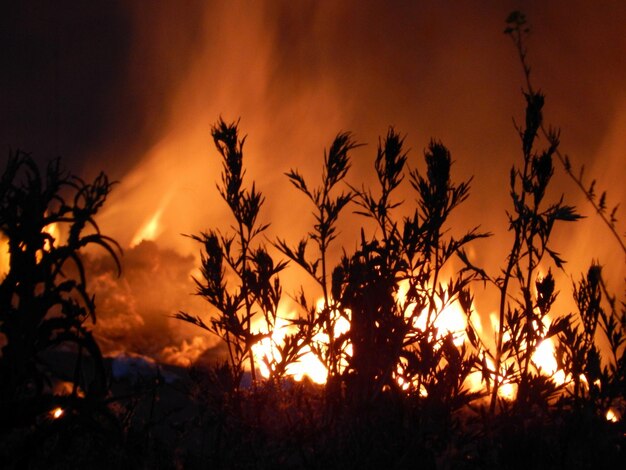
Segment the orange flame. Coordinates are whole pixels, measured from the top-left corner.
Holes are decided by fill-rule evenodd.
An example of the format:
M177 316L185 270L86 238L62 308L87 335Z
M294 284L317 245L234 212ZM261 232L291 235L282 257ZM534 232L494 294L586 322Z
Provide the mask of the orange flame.
M618 422L620 418L619 413L615 410L613 408L609 408L607 411L605 416L607 421L614 423Z
M153 241L162 233L163 229L161 222L161 217L163 212L163 208L159 208L141 227L136 233L132 239L130 246L131 248L136 246L143 241Z
M280 316L272 332L268 333L268 336L254 345L252 351L262 376L266 378L272 373L266 364L282 360L278 345L282 344L291 327L286 319ZM467 339L465 329L467 325L467 317L457 302L456 302L448 305L436 315L434 323L438 331L437 337L442 337L449 333L453 334L455 344L460 347ZM326 383L328 376L328 371L324 365L308 346L304 346L301 352L301 356L297 362L288 365L286 375L297 381L302 380L306 376L314 382L320 384ZM346 333L350 330L350 321L342 316L337 316L333 332L336 337ZM328 345L330 340L326 334L319 332L312 341L321 345ZM402 364L398 364L399 373L396 379L401 387L406 390L412 385L405 382L401 375ZM406 298L406 285L400 285L397 297L398 302L402 305ZM418 328L425 329L426 315L424 311L417 319L414 326ZM319 299L316 304L318 312L324 308L324 299ZM346 356L352 356L352 345L348 344L345 351ZM267 324L258 328L257 333L267 332ZM414 305L409 305L404 308L409 316ZM480 386L480 378L476 376L477 382L474 386ZM478 328L482 332L481 323L477 322ZM425 396L426 390L420 390L421 395ZM339 366L346 367L346 363Z
M51 410L50 414L53 419L58 419L62 417L64 413L64 411L61 407L57 407L52 410Z
M252 350L262 376L267 378L272 374L267 364L282 359L278 346L282 344L292 328L285 317L279 316L273 331L265 338L253 345ZM300 356L297 362L292 363L287 366L286 375L300 382L305 376L315 383L320 384L326 383L328 376L328 371L317 355L313 352L309 346L304 346L300 352ZM340 316L335 323L334 335L338 336L347 332L350 327L349 321ZM329 341L328 335L321 332L313 336L313 342L327 345ZM318 310L323 308L324 302L322 298L316 303ZM351 345L346 348L346 354L351 355ZM267 326L260 328L258 332L267 331Z
M0 281L2 281L8 273L10 268L10 261L9 246L8 239L2 235L0 235Z
M52 237L52 240L48 239L44 240L43 252L38 250L36 254L36 259L38 263L42 260L44 252L48 252L52 250L53 244L57 243L60 238L60 229L57 223L51 223L43 228L42 232Z

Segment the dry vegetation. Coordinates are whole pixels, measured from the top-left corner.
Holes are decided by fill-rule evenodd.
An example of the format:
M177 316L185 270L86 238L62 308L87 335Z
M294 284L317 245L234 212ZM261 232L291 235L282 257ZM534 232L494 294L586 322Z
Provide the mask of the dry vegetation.
M224 168L218 190L232 213L233 223L192 237L202 246L201 276L196 279L197 293L215 308L211 319L181 311L176 316L222 338L228 352L224 363L188 369L184 380L171 382L163 369L125 384L114 383L86 322L95 315L95 302L88 292L81 253L88 244L99 244L117 261L118 245L99 231L94 217L113 187L103 174L90 184L60 170L56 161L42 174L30 157L19 152L10 158L0 181L0 229L8 241L10 267L0 287L0 332L4 341L0 358L0 462L10 468L109 468L113 465L140 468L621 468L626 461L625 421L620 419L626 405L626 305L606 289L600 265L592 265L572 288L576 312L553 311L557 291L568 292L568 286L557 286L549 269L541 276L540 267L561 268L565 260L549 244L555 224L574 224L580 215L562 199L546 201L556 157L571 176L571 163L560 155L558 131L543 130L543 96L531 87L523 40L527 28L523 14L510 15L506 30L517 46L527 79L525 122L517 127L521 150L519 161L501 180L509 185L511 201L505 220L513 242L500 270L492 274L472 263L467 248L477 239L490 236L471 226L459 237L450 236L448 219L470 194L470 181L453 182L451 154L442 142L431 141L424 152L425 171L410 170L402 136L393 128L381 139L374 160L378 188L354 187L345 182L350 169L350 153L357 145L349 133L338 134L324 155L321 182L314 186L295 169L286 178L309 199L316 222L299 242L264 237L268 226L259 222L264 197L244 180L244 142L237 125L218 121L211 131ZM288 319L289 333L276 341L272 330L285 327L278 313L283 294L279 278L288 261L310 276L323 292L320 304L304 290L295 296L301 308L299 317ZM490 285L499 295L499 310L495 342L474 329L473 285L478 282ZM333 266L328 257L329 246L336 241L337 225L345 210L354 210L368 221L355 248ZM324 385L292 380L288 369L306 354L313 354L329 372ZM547 339L554 341L559 374L545 370L533 359L538 347ZM460 305L467 325L463 332L442 329L440 319L451 304ZM607 214L605 194L596 199L592 186L585 192L617 239L615 209ZM415 194L409 216L396 217L398 188L407 181ZM63 244L50 229L63 223L69 235ZM255 354L253 347L265 340L273 353ZM453 258L463 267L450 276L448 266ZM62 381L70 385L64 392L57 387ZM540 148L540 133L545 136L545 148ZM261 377L259 360L268 373Z

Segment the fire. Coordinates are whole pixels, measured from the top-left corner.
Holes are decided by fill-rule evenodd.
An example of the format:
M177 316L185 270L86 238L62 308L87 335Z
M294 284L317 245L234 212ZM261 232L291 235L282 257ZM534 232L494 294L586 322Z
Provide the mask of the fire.
M514 400L517 394L517 384L509 382L505 382L499 387L498 392L498 396L507 400L512 401Z
M546 375L557 385L562 385L572 380L571 377L566 377L564 371L558 368L555 345L551 338L546 338L538 344L533 353L531 359L537 370ZM503 378L503 382L498 389L498 395L503 398L510 400L514 400L517 392L517 385L507 380L505 372L507 370L508 362L504 361L500 368L500 373ZM492 327L496 332L498 328L498 321L496 316L493 312L490 316ZM486 362L490 371L494 374L495 366L491 359L487 358ZM506 331L503 340L508 341L511 337ZM473 389L477 388L476 381L474 378L471 383ZM549 320L545 319L546 324ZM584 376L580 377L585 380Z
M60 236L60 229L57 223L53 223L48 225L43 228L43 232L49 235L53 238L55 242L59 240ZM52 247L52 243L48 238L44 244L44 250L49 252Z
M610 407L607 411L605 416L607 421L614 423L618 422L620 418L620 417L617 411Z
M10 261L9 246L8 239L2 235L0 235L0 281L4 279L4 278L8 273L10 266Z
M468 339L465 332L467 325L467 316L457 301L447 304L438 312L434 316L434 325L438 332L436 338L440 338L449 333L453 334L455 346L460 346ZM410 316L415 308L415 304L410 304L406 305L406 296L408 289L408 282L400 282L396 296L398 303L404 307L405 315ZM428 312L425 308L414 321L413 326L423 331L426 327L426 323L428 319Z
M282 359L278 348L283 342L292 327L284 316L279 316L272 332L266 337L252 346L252 351L262 377L268 378L272 373L267 365ZM305 376L315 383L320 384L326 383L328 376L328 370L309 346L303 346L300 357L297 362L289 364L285 374L297 381L301 381ZM349 321L342 317L336 319L334 331L335 336L346 333L350 327ZM329 344L329 336L321 332L313 336L313 342L323 344ZM325 302L321 298L317 303L318 310L322 309ZM346 352L349 356L351 352L350 345ZM268 328L259 328L259 333Z
M165 227L162 221L164 211L166 210L173 198L176 191L176 187L171 187L161 199L157 208L151 216L147 219L144 222L136 232L132 239L131 238L130 247L132 248L138 245L143 241L155 241L164 231Z
M60 238L60 229L57 223L52 223L47 225L42 229L42 233L49 235L53 240L48 239L44 240L43 251L39 250L37 251L36 256L37 262L40 262L43 257L43 253L44 252L50 252L53 246Z
M271 372L267 365L282 359L278 346L282 344L291 327L286 317L280 315L272 331L267 333L267 336L251 347L257 365L262 376L266 378L270 376ZM455 345L460 346L467 340L465 329L467 325L467 317L458 303L454 302L448 305L435 316L434 324L437 329L437 337L441 338L449 333L453 333ZM328 377L328 371L324 365L308 346L304 346L301 352L301 356L297 362L288 365L286 375L299 382L306 376L315 383L322 384L326 382ZM335 338L350 331L350 322L346 317L337 315L335 319L334 333ZM328 345L330 341L327 334L320 332L313 337L313 342L322 345ZM416 320L414 326L421 329L425 328L427 314L425 310ZM408 389L412 384L405 383L401 376L402 364L398 364L399 369L396 380L403 389ZM400 285L397 298L401 305L406 300L406 285ZM316 307L319 312L324 308L324 298L317 300ZM348 344L344 352L349 357L352 353L352 345ZM267 332L267 324L257 328L257 333ZM409 316L415 305L406 305L405 310ZM480 378L476 376L476 383L471 387L480 386ZM477 324L478 330L482 330L479 320ZM426 391L420 389L420 394L424 395ZM347 365L341 364L340 368Z
M163 207L161 207L144 223L134 236L130 244L131 248L136 246L143 241L153 241L162 233L163 229L161 222L161 218L163 211Z
M50 414L53 419L57 419L61 418L64 414L64 410L60 407L57 407L52 410L51 410Z
M506 364L501 364L500 369L500 374L502 382L498 389L498 396L506 400L513 401L517 394L517 384L513 383L506 376ZM477 371L469 375L467 381L471 392L477 392L483 390L484 388L482 381L482 374ZM486 356L485 360L487 367L491 375L495 375L495 365L492 359Z
M305 376L315 383L320 384L326 383L328 375L328 371L324 365L315 354L311 350L307 345L302 351L303 355L297 363L290 364L287 369L287 375L292 376L297 381L301 381Z
M552 339L549 338L542 341L537 347L532 357L532 360L536 367L551 377L555 384L560 385L564 384L567 380L564 371L559 369L557 364L555 347Z

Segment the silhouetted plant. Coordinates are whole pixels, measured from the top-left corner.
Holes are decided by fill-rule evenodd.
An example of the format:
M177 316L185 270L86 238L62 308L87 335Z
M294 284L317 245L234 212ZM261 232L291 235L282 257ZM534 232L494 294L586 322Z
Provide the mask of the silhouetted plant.
M403 139L391 128L385 139L378 147L375 167L380 187L380 198L375 198L369 189L354 190L360 214L373 219L382 233L381 239L366 240L363 231L359 250L351 256L345 256L333 274L333 294L342 308L351 312L351 328L345 339L352 344L353 352L344 375L357 394L372 398L385 389L398 389L400 381L407 391L436 397L449 405L465 394L463 383L474 362L474 356L466 354L465 346L458 348L454 345L452 333L439 332L435 324L442 311L455 302L477 273L465 269L445 284L441 282L442 270L451 257L460 252L468 242L484 236L473 229L459 240L444 236L444 225L450 214L468 195L469 181L456 186L450 180L451 159L449 152L441 143L432 141L425 155L427 169L425 177L415 170L410 173L410 183L417 193L417 208L399 224L393 217L393 210L401 204L393 201L393 192L403 181L407 156L403 149ZM405 298L399 298L399 285L408 284ZM424 326L417 326L422 317Z
M406 171L408 158L403 139L392 127L379 142L374 163L379 190L347 184L351 152L357 145L349 133L339 133L324 156L321 184L312 188L297 170L287 172L288 180L312 202L315 221L309 233L294 246L279 236L273 245L314 279L323 299L317 306L302 287L296 297L305 314L288 322L297 331L281 344L273 343L279 354L265 359L272 378L282 377L305 349L313 352L329 370L325 392L307 382L279 388L272 379L231 400L220 384L207 391L210 403L206 409L215 437L214 463L220 466L243 449L251 451L237 461L243 466L284 465L308 468L350 466L394 466L402 468L417 462L431 468L506 468L530 462L533 466L575 465L579 447L603 454L605 463L624 458L623 424L612 426L604 417L608 408L623 409L626 380L626 307L608 293L596 264L574 289L578 315L553 311L558 291L553 271L564 267L565 260L550 244L554 224L579 220L576 210L559 199L548 201L555 154L570 172L568 160L559 153L559 132L543 127L544 96L531 88L523 38L527 31L525 17L517 12L508 17L506 33L514 38L526 76L524 125L516 126L522 149L521 163L512 167L508 180L512 206L506 217L513 241L502 271L493 277L472 263L466 249L473 241L490 235L475 227L457 237L449 235L449 216L469 197L469 180L458 184L451 181L452 155L442 143L432 140L424 153L425 171ZM225 382L239 384L244 361L250 359L252 372L255 368L251 348L257 341L270 339L278 325L277 309L282 292L277 278L285 263L275 263L256 237L268 228L256 222L263 199L254 189L243 190L242 140L238 139L237 125L220 122L212 129L215 142L224 162L220 192L237 221L234 236L214 231L191 237L203 244L202 279L196 280L198 292L219 310L209 324L182 312L177 316L219 335L227 344L230 360ZM472 284L475 280L491 283L499 294L494 348L475 330ZM329 247L336 241L339 218L351 205L372 224L363 225L355 251L344 254L336 265L329 257ZM558 367L565 377L562 381L542 370L534 356L544 339L556 341ZM462 345L454 332L441 331L438 319L457 303L468 317ZM415 204L404 218L395 214L403 204L396 195L406 177L415 195ZM472 372L481 372L484 390L470 393L467 380ZM596 201L591 187L586 193L601 214L606 215L606 195ZM516 386L515 397L501 398L499 392L506 383ZM251 323L262 316L268 328L255 333ZM337 332L339 321L349 321L349 331ZM547 138L545 149L537 150L541 134ZM461 270L452 272L453 259L461 260ZM615 233L614 208L607 223Z
M322 290L323 304L320 309L309 301L302 290L298 300L307 316L298 320L300 327L305 327L312 332L312 339L319 331L328 339L327 343L311 340L309 346L328 370L330 384L332 385L340 372L341 358L345 353L337 342L336 333L336 323L342 317L347 320L347 312L337 309L336 300L331 296L328 260L328 249L337 236L337 222L342 211L353 198L352 191L342 191L335 195L335 187L344 180L350 168L349 152L358 146L349 133L338 133L328 151L324 153L324 162L321 185L310 189L302 175L296 170L291 170L286 174L292 184L308 197L314 206L315 223L312 231L298 243L297 247L290 248L285 240L278 239L274 245L293 261L303 268L316 282ZM307 253L307 245L311 240L317 245L318 252L311 260Z
M559 344L557 350L557 357L559 365L567 375L572 384L566 388L566 396L571 397L574 406L590 406L597 412L605 413L614 400L624 400L626 396L625 368L626 356L626 309L622 303L621 313L617 309L616 301L607 291L602 278L601 267L595 263L574 287L574 299L579 311L572 323L568 323L559 334ZM601 355L599 336L604 336L610 355Z
M556 148L554 152L566 173L585 196L587 200L593 207L603 222L609 229L614 238L618 243L622 251L626 256L626 243L623 236L618 233L617 222L617 212L620 204L615 205L609 210L606 191L602 191L598 198L596 187L596 182L595 178L589 184L584 177L585 168L583 164L576 173L569 157ZM531 82L531 68L527 61L527 50L525 44L525 40L530 31L525 14L519 11L514 11L507 17L505 33L510 36L516 48L523 70L526 83L526 93L533 95L537 94ZM552 138L553 131L540 122L538 129L549 142Z
M73 396L83 393L90 397L103 397L106 392L106 379L100 349L84 323L89 317L95 322L95 298L88 293L81 252L88 245L99 245L109 252L120 269L118 257L119 245L108 236L101 234L94 217L105 201L113 185L102 172L91 184L62 170L58 159L49 163L43 175L28 154L18 151L10 156L0 182L0 230L7 239L10 258L9 270L0 287L0 333L6 338L0 359L0 386L4 419L15 418L17 411L26 421L42 410L42 404L30 400L39 400L51 384L52 373L46 365L45 352L62 345L70 344L78 351ZM83 353L87 353L93 361L94 373L90 379L81 376L81 364ZM59 231L67 228L67 239L51 234L53 225ZM16 410L16 403L25 408Z
M222 160L222 176L218 191L229 207L235 221L234 234L229 235L213 230L190 236L203 245L201 279L194 278L198 294L218 310L218 315L213 317L207 325L200 317L181 312L174 316L196 325L217 335L225 341L228 351L230 364L236 377L235 383L237 387L242 377L244 362L249 360L253 383L257 381L257 369L251 347L263 339L270 339L278 318L278 308L282 292L278 274L287 266L285 262L275 262L262 243L256 243L256 238L270 226L258 223L258 219L264 199L253 183L250 189L243 188L244 171L243 150L245 138L239 139L238 123L226 124L221 118L212 129L213 140ZM283 344L273 344L280 354L265 359L272 378L282 376L285 372L287 365L297 359L305 329L300 329L293 335L287 335ZM255 331L252 324L257 319L266 321L262 331ZM234 286L228 282L227 272L235 276Z
M87 462L107 454L113 461L121 456L121 436L116 419L107 406L108 378L100 349L87 325L88 320L96 321L95 297L89 293L84 265L83 252L89 246L98 245L106 250L120 269L119 258L121 250L116 241L101 233L95 218L114 186L102 172L90 183L62 169L59 159L52 160L43 172L28 154L18 151L9 156L0 180L0 231L7 240L9 260L8 272L0 284L0 336L2 340L0 359L0 458L5 464L31 468L63 462ZM54 391L59 382L70 382L71 394ZM78 456L68 452L86 447L90 450ZM71 372L67 371L58 355L65 357ZM62 415L52 417L54 408Z
M513 243L503 274L494 280L500 292L499 317L496 348L494 356L494 379L490 407L491 413L495 411L498 390L502 382L501 364L507 364L506 376L518 385L517 403L524 403L531 394L529 388L534 379L532 356L541 341L559 332L567 322L566 318L557 320L546 329L545 324L554 299L554 281L549 271L543 278L539 274L539 267L545 255L549 256L559 269L565 261L548 244L555 223L559 221L571 222L580 219L574 207L563 204L563 197L555 203L544 204L544 197L553 173L552 158L559 144L558 131L550 131L548 142L549 146L539 153L533 149L542 123L544 98L541 94L524 93L527 102L525 126L517 128L522 145L523 161L521 168L513 167L510 174L510 192L513 204L513 212L508 214L509 230L513 232ZM511 281L517 281L519 297L512 293Z

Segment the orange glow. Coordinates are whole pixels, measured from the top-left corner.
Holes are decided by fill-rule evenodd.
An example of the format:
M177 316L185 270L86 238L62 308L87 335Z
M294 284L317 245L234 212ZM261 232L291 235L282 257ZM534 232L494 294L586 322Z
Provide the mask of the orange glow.
M49 252L52 248L53 244L57 245L60 237L60 231L59 227L57 223L53 223L48 225L43 228L42 232L51 236L53 240L46 239L44 242L43 251ZM39 250L36 255L37 262L40 262L44 254Z
M251 347L258 368L263 378L268 378L272 374L267 365L282 359L278 346L282 344L286 335L291 331L286 315L280 315L272 332L266 337ZM441 312L435 315L434 324L438 331L436 337L441 338L449 333L453 333L455 345L460 346L467 340L465 329L467 325L467 319L459 304L455 302L446 306ZM301 356L297 362L288 365L286 375L298 381L302 380L305 375L314 382L320 384L325 383L328 377L328 372L325 366L309 347L305 346L301 351ZM334 333L336 337L348 332L350 328L350 321L342 316L337 315L335 320ZM408 390L412 385L401 378L403 365L398 363L398 372L395 378L402 389ZM329 338L325 333L319 332L313 338L313 342L318 344L322 347L329 344ZM427 315L424 311L416 320L414 326L424 330ZM406 295L406 284L400 286L397 297L401 305ZM480 374L470 380L472 390L481 387ZM256 326L256 333L267 333L267 325ZM352 345L347 343L344 353L348 357L352 355ZM316 304L318 312L324 308L324 299L319 299ZM414 306L409 305L405 307L408 316ZM422 388L419 395L426 396L426 390ZM476 325L480 332L482 328L479 320ZM340 370L346 367L345 362L340 365Z
M183 340L180 346L166 346L161 353L162 361L166 363L182 367L189 367L211 346L206 337L202 336L195 336L189 341L183 339Z
M4 279L4 278L8 273L10 266L10 259L8 239L2 235L0 235L0 281Z
M609 408L606 413L606 417L607 421L615 423L619 421L620 417L617 411L612 408Z
M500 369L500 373L502 382L498 389L498 396L505 399L510 401L514 400L517 394L517 384L511 382L506 376L506 364L502 363ZM488 368L492 375L495 375L495 366L494 362L490 358L486 358Z
M441 338L450 332L453 336L455 346L460 346L468 339L465 332L467 325L467 316L460 306L458 302L447 303L443 309L436 313L431 320L437 330L437 338ZM404 306L405 315L408 317L414 312L415 304L406 305L406 295L408 288L408 281L400 283L396 297L400 305ZM419 316L414 319L413 324L414 327L423 331L426 329L426 324L428 317L428 310L424 309ZM443 287L446 287L444 283Z
M146 221L136 233L132 239L130 246L135 247L144 240L148 241L152 241L156 239L161 233L163 229L161 222L161 218L163 210L164 209L160 208Z
M552 377L558 383L563 383L564 379L564 375L563 371L559 371L558 368L555 352L555 348L552 339L549 338L544 340L537 346L533 355L532 360L536 367L546 374Z
M458 71L471 62L472 84L489 80L492 60L491 36L478 34L471 51L450 41L443 28L432 29L446 41L434 41L428 28L428 46L440 60L421 86L399 80L396 87L382 87L388 67L368 67L368 61L380 56L392 65L397 45L385 41L352 50L354 61L345 61L343 54L350 52L331 44L352 44L343 40L347 31L328 19L345 20L350 9L329 2L313 15L303 15L304 24L296 16L287 36L273 33L282 30L282 23L275 23L265 6L214 6L198 11L199 35L193 38L193 54L186 56L177 50L181 37L161 34L161 29L145 19L145 11L131 7L134 31L129 52L128 85L137 96L137 120L146 112L146 144L120 154L120 160L130 160L129 168L97 217L102 230L126 246L157 239L160 247L173 248L184 254L197 253L179 233L195 233L213 226L228 231L229 217L227 208L214 189L219 176L219 161L208 137L210 124L222 113L227 121L242 116L241 130L250 136L246 143L246 184L255 181L267 200L261 221L273 223L268 235L294 240L309 229L308 210L281 174L293 166L310 175L319 168L323 148L336 131L350 125L359 141L372 143L391 121L401 124L397 130L408 133L411 163L417 164L424 137L430 134L457 135L458 176L463 179L484 167L474 165L476 148L486 155L503 154L513 133L508 119L491 122L491 116L509 116L519 105L515 93L498 95L500 88L480 86L481 99L471 92L459 93ZM472 218L489 228L505 221L507 160L491 159L488 172L478 171L468 207L459 214L459 228ZM610 163L612 170L605 172L615 184L599 180L598 186L609 187L616 201L623 199L625 188L617 179L623 175L623 125L626 120L622 96L614 105L616 119L594 125L605 134L603 149L588 148L612 157L600 159L603 168ZM202 346L193 333L181 333L182 328L174 323L168 326L176 340L162 340L167 361L181 365L193 362ZM433 319L439 337L452 331L457 347L466 341L467 318L455 302ZM495 236L486 251L470 246L470 254L495 275L504 258L507 242ZM576 252L598 257L596 239L586 241L586 248L581 247L581 238L596 236L595 230L582 230L574 237L569 230L555 236L574 249L562 251L577 264ZM306 349L300 361L289 368L294 377L311 376L322 383L327 377L323 366L310 350ZM553 341L544 341L533 356L533 363L557 382L565 380L555 366ZM282 324L253 349L260 368L264 367L263 357L271 358L289 330ZM371 186L375 179L368 161L373 152L366 149L355 151L355 183ZM495 126L485 152L473 139L481 134L471 129L486 119ZM172 83L145 81L145 63L153 64L155 70L171 70ZM413 60L399 61L404 77L419 76L421 53ZM372 70L372 77L353 84L351 62ZM479 15L481 26L466 30L473 35L493 27L497 18ZM420 105L420 114L405 106L394 106L398 95ZM8 268L8 258L0 241L0 277ZM358 223L339 227L349 241L358 228ZM467 379L473 390L484 386L479 372ZM414 325L424 329L428 314L420 313ZM153 310L129 305L127 309L151 316ZM152 297L150 275L140 296ZM480 319L476 314L471 320L483 340ZM100 303L120 295L119 291L97 297ZM475 102L498 104L496 109L475 107ZM170 202L159 200L176 183ZM516 84L520 73L515 69L506 79ZM339 318L337 328L349 330L348 320ZM163 95L163 101L154 109L153 96ZM486 338L490 334L487 314L483 318ZM314 340L323 344L329 340L320 333ZM437 90L437 97L456 97L452 99L432 99L432 90ZM613 278L622 279L623 264L615 263L621 271ZM171 17L165 15L159 25L169 24ZM422 27L409 29L421 35ZM381 22L396 16L382 15ZM397 200L410 200L402 193ZM93 157L94 169L101 163ZM504 181L493 181L501 173ZM477 54L471 61L468 51ZM354 31L370 31L360 26ZM147 111L159 108L157 115ZM129 123L119 120L120 128Z
M55 243L59 241L60 235L60 231L59 227L57 223L53 223L48 225L43 228L43 232L49 235L53 238ZM44 250L49 252L52 247L50 240L45 240L44 246Z
M517 394L517 384L509 382L505 382L499 387L498 391L498 395L503 398L510 401L514 400Z
M252 346L252 350L257 365L262 376L267 379L271 374L268 364L280 361L281 357L278 346L282 344L286 335L290 333L291 327L283 315L279 315L276 325L270 335ZM301 355L297 362L292 363L287 366L286 375L300 382L305 376L315 383L322 384L326 382L328 377L328 370L308 345L300 351ZM335 336L346 333L350 327L348 320L340 316L336 321L334 329ZM329 341L328 335L321 332L313 336L313 342L323 345L328 345ZM324 302L321 298L317 303L318 310L323 308ZM257 329L257 333L267 331L267 326ZM346 354L351 355L351 344L346 347Z
M60 407L58 407L51 410L50 414L53 419L58 419L62 417L64 413L64 410Z

